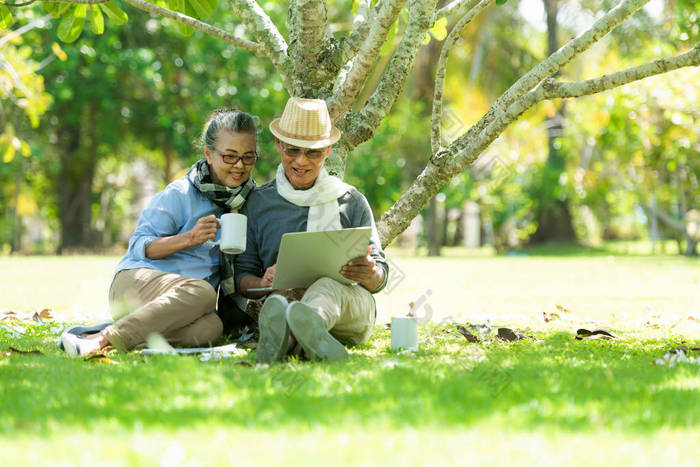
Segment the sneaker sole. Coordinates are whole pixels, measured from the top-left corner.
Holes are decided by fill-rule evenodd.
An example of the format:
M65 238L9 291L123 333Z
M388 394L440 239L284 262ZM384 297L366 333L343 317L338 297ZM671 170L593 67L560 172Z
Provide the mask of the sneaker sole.
M348 353L344 346L328 332L322 319L312 308L300 302L294 302L287 308L286 315L290 330L297 340L302 346L308 358L313 359L323 359L340 361L348 358Z
M265 302L260 312L258 321L260 334L260 338L256 352L255 358L257 363L268 363L276 361L281 361L285 354L289 343L289 328L287 324L285 312L288 304L284 298L277 296L271 296Z

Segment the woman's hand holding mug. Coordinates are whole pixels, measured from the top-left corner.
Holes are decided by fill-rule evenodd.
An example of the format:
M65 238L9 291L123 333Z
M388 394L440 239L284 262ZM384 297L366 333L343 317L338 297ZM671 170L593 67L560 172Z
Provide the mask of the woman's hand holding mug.
M215 215L212 214L198 219L193 228L189 232L191 246L199 245L209 240L216 238L216 234L219 227L219 223Z

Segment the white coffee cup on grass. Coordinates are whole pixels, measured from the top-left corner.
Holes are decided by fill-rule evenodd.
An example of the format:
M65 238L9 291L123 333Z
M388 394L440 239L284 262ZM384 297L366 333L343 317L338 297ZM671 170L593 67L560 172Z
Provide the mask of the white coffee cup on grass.
M222 252L228 254L239 254L245 251L246 245L246 240L247 218L245 215L236 213L229 213L221 216L221 218L216 218L220 226L220 240L208 242L214 245L218 245Z
M418 346L418 319L415 317L392 317L391 322L391 350L400 350L404 349L417 350Z

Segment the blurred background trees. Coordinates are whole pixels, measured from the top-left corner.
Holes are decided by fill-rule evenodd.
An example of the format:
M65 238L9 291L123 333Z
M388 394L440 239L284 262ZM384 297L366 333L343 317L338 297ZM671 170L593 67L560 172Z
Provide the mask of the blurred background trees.
M56 38L57 23L46 20L46 12L38 8L13 11L18 21L0 37L0 183L0 243L4 251L45 252L124 247L141 209L152 195L185 171L202 153L194 144L209 112L218 107L238 107L260 117L259 150L262 156L254 174L260 184L272 177L278 158L266 124L282 110L287 95L270 63L195 31L195 38L181 34L179 25L126 8L129 20L122 28L106 28L101 36L87 28L73 44L60 46ZM564 102L545 102L531 109L492 144L470 168L441 191L398 242L410 248L424 248L437 255L442 247L467 243L467 204L478 210L478 244L491 244L499 251L515 250L528 242L562 240L597 246L606 240L651 239L657 252L670 238L679 253L694 255L700 238L700 110L700 70L686 69L649 79L601 94ZM479 17L453 53L447 79L445 136L454 138L482 116L491 102L523 73L593 21L598 10L610 7L611 1L513 0ZM431 90L437 58L435 43L445 38L436 29L423 49L406 90L373 139L357 148L344 178L366 194L377 216L389 207L422 169L429 146ZM569 79L582 79L636 64L698 42L700 35L700 10L695 0L654 1L568 67ZM287 16L284 2L268 2L264 9L275 19ZM341 18L352 2L331 2L329 17ZM395 41L391 35L382 53L387 57Z

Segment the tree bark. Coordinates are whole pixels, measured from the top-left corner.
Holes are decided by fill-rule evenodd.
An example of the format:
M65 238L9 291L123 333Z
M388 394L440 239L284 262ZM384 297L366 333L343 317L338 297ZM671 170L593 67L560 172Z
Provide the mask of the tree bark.
M95 170L97 145L96 138L87 138L84 128L90 128L92 121L87 112L88 119L83 118L80 126L68 124L62 127L59 138L64 141L61 151L60 158L61 164L59 186L59 218L61 226L60 242L57 253L62 254L67 250L92 246L91 231L91 218L92 188ZM88 139L89 144L85 144L84 139Z
M537 229L530 239L531 243L544 243L554 241L577 241L568 200L560 198L559 193L561 189L559 181L560 174L565 173L566 168L564 156L558 148L557 139L562 136L564 119L563 102L555 105L555 114L547 121L548 141L548 156L540 180L542 184L537 190L541 195L535 217L537 221ZM557 28L558 0L544 0L547 23L547 56L554 54L558 49L558 33ZM555 78L559 73L554 74Z
M19 196L20 196L22 177L22 170L16 170L15 180L14 201L14 205L12 211L11 245L11 253L18 252L21 248L21 218L18 213ZM19 157L16 157L16 164L20 166L21 162Z
M435 91L435 84L434 77L440 54L439 51L440 45L436 40L431 39L430 43L422 49L416 58L416 64L413 81L415 86L414 95L415 99L423 102L425 108L424 115L426 120L430 119L431 111L431 99ZM428 251L428 256L441 256L441 249L444 239L442 234L443 230L441 219L440 207L436 201L435 197L432 197L428 206L428 216L429 220L427 233ZM443 221L447 222L445 215Z

